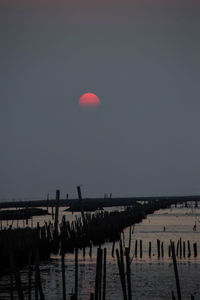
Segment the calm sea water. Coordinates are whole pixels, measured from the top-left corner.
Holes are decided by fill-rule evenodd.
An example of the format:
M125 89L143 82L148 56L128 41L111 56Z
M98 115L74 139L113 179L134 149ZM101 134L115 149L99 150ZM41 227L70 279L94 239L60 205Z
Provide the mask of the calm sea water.
M171 240L177 242L180 237L186 242L189 240L191 244L192 256L180 259L178 259L178 268L183 299L190 299L191 294L195 295L195 299L200 299L200 209L192 207L174 207L170 209L160 210L149 216L139 224L135 225L131 243L131 256L134 254L135 240L142 240L143 244L143 258L137 258L133 257L131 268L132 287L133 299L143 300L152 299L171 299L171 290L176 291L175 279L172 261L168 256L168 246ZM50 263L41 265L41 273L43 288L45 293L46 299L53 300L55 299L62 300L61 265L59 256L53 256ZM88 249L86 249L86 255L84 259L81 251L79 251L79 299L84 300L89 300L90 293L94 291L95 279L96 257L96 248L93 248L93 255L92 260L88 254ZM102 246L107 248L107 299L111 300L118 299L123 299L116 258L111 256L112 244L107 243ZM69 300L74 285L74 255L66 255L65 261L66 265L66 288ZM9 299L9 292L8 288L9 278L6 276L0 280L0 299ZM157 256L157 239L164 243L164 257L159 259ZM64 213L69 221L73 220L79 213L73 214L66 212L61 207L60 219ZM38 221L42 224L49 219L49 215L44 217L34 217L34 226ZM198 256L194 259L192 246L193 242L197 242ZM128 246L129 232L129 227L124 231L125 243ZM152 243L152 258L148 257L148 246L150 240ZM22 281L27 282L27 272L25 268L22 273ZM196 232L192 229L196 223ZM118 247L118 242L115 246Z

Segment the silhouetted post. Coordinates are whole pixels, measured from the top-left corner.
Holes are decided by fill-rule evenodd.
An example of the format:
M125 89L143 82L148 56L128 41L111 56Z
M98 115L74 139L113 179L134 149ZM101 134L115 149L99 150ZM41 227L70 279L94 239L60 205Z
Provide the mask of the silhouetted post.
M79 249L75 248L75 300L78 300L78 250Z
M113 241L112 250L112 257L114 257L114 253L115 245L115 241Z
M171 246L169 244L168 249L168 256L171 257Z
M123 271L121 262L120 258L119 251L120 250L116 249L116 254L117 258L118 266L120 277L122 289L124 300L127 300L126 283L125 285L125 275Z
M135 256L137 259L137 247L138 241L136 239L135 244Z
M129 248L125 248L126 264L126 270L127 280L128 296L128 300L132 300L132 296L131 281L131 273L130 262L131 264L130 259L130 257L129 252L130 254Z
M23 291L21 285L21 283L20 272L18 268L19 267L15 268L15 279L18 296L18 299L20 300L24 300Z
M149 241L149 257L151 257L151 241Z
M78 196L80 203L81 208L81 212L83 223L84 225L85 223L85 218L84 213L82 200L81 187L79 186L77 186L77 190Z
M31 261L32 255L31 251L29 251L28 258L28 299L31 300L31 288L32 276Z
M178 300L181 300L182 299L181 295L180 284L179 280L178 271L176 259L175 249L174 242L171 241L171 247L172 253L173 263L175 275L177 290Z
M179 254L179 250L180 240L178 240L177 244L176 253L177 258Z
M172 300L176 300L173 290L172 293Z
M130 253L131 245L131 233L132 229L130 225L129 230L129 246L128 244L129 251Z
M101 300L105 300L106 298L106 262L107 250L108 249L104 248L104 257L103 272L103 299Z
M190 245L190 241L188 239L187 243L188 241L188 257L191 257L191 252Z
M104 250L100 249L100 255L99 270L99 284L98 295L98 299L102 300L101 299L101 291L102 277L102 263L103 255L103 251Z
M161 240L157 239L157 253L159 259L160 257L160 241Z
M65 277L65 256L64 249L61 250L61 254L62 270L62 286L63 296L63 300L66 300L66 292Z
M47 214L49 211L49 192L47 195Z
M102 259L102 250L103 249L99 248L97 250L96 266L96 270L95 285L95 300L99 300L99 296L100 284L100 269L102 265L102 263L100 262Z
M180 237L180 258L182 258L182 239Z
M90 240L90 246L89 255L91 259L92 257L92 242Z
M142 258L143 253L142 244L142 240L140 240L140 258Z
M58 235L58 224L59 210L59 206L60 194L60 190L56 190L56 198L55 213L55 217L54 230L55 236L57 239Z
M36 250L36 255L35 268L36 276L37 288L39 292L40 296L40 300L44 300L44 296L42 288L41 280L40 276L39 261L39 252L37 248Z
M15 299L13 297L13 256L10 252L10 258L9 256L10 264L10 300L11 300Z
M164 245L162 241L161 244L161 256L164 257Z
M185 241L183 241L183 256L185 259L185 249L186 249L185 245Z
M194 243L193 245L194 257L197 257L197 243Z

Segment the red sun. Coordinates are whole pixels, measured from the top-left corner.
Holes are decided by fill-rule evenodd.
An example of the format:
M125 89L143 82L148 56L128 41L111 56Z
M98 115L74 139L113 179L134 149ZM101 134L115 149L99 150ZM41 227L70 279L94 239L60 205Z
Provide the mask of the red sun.
M79 100L79 104L81 107L88 108L97 108L100 104L100 99L93 93L86 93L82 95Z

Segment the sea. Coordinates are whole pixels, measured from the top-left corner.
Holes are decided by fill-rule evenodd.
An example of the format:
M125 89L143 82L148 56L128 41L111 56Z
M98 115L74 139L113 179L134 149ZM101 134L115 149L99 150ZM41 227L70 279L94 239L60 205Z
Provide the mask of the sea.
M171 241L174 241L176 247L179 238L186 244L186 253L185 257L177 257L177 262L181 291L182 295L182 299L191 299L191 294L196 299L200 299L200 208L191 203L186 207L180 204L176 208L174 205L168 209L159 210L148 216L140 223L131 227L131 248L130 252L131 262L131 275L132 299L137 300L149 300L172 299L172 290L177 298L175 275L172 258L168 254L168 249ZM83 251L79 250L78 257L79 261L78 270L78 299L83 300L90 300L90 294L94 292L95 285L96 263L96 258L97 248L93 246L92 257L89 256L89 250L87 247L85 256L83 256ZM52 256L50 262L40 264L42 286L46 300L62 300L62 285L61 256ZM112 257L112 243L104 243L101 248L107 248L107 262L106 299L111 300L123 300L123 296L118 267L116 256ZM65 267L67 300L69 299L74 290L75 277L74 254L65 254ZM0 278L0 299L5 300L10 299L9 282L9 276L4 276ZM69 222L80 216L79 212L76 213L66 212L64 208L60 208L60 222L64 214ZM21 271L21 276L24 288L25 299L28 299L27 281L28 279L28 271L26 268ZM32 218L35 227L38 221L42 225L51 219L51 215ZM123 245L128 247L130 235L130 228L126 228L122 236ZM158 258L157 245L157 240L163 243L164 255ZM193 247L193 243L197 243L197 257L194 257ZM125 209L122 207L104 208L110 211ZM138 243L138 254L135 258L135 245L137 239ZM142 241L142 246L143 252L141 258L139 250L140 240ZM191 256L188 258L188 241L190 242L191 252ZM152 244L151 257L149 257L149 242ZM115 242L115 249L119 247L119 242ZM5 221L2 226L10 226ZM23 226L22 220L17 226ZM14 299L18 299L16 293L14 293ZM34 288L32 298L34 300ZM12 226L16 226L15 221Z

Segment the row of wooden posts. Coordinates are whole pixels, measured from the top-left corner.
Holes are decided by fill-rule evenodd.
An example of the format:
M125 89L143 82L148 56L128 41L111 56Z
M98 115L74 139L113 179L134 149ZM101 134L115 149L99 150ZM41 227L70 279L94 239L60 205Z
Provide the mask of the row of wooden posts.
M119 246L116 250L117 263L123 296L123 300L133 300L131 272L131 264L133 260L130 256L130 247L124 247L122 242L120 239ZM97 249L96 264L96 271L94 288L94 292L89 294L90 300L106 300L107 272L107 248L102 249L100 245ZM29 253L28 276L28 300L37 299L45 300L45 296L43 291L41 275L39 264L39 251L36 249L34 269L31 265L31 252ZM22 281L19 269L16 263L11 255L10 264L10 300L14 300L14 290L17 290L18 300L25 300ZM175 243L171 241L170 242L176 285L176 293L172 290L172 300L182 300L182 296L177 265ZM69 298L72 300L79 300L79 269L78 250L76 247L75 252L75 260L74 283L74 290ZM66 286L65 261L65 252L62 250L61 256L62 278L62 296L63 300L67 300ZM191 295L191 300L194 299L194 295ZM34 285L34 290L31 289Z
M181 238L177 241L176 248L176 256L180 258L186 258L186 257L190 258L192 255L191 244L189 240L186 242L187 241L182 241L182 238ZM142 258L143 256L143 251L144 249L142 240L135 240L134 250L133 252L134 254L133 255L136 259L137 257ZM157 257L159 258L164 257L164 242L162 242L158 239L157 238ZM153 242L149 241L148 246L148 255L151 259L151 257L156 255L156 254L152 253L152 243ZM193 246L193 256L196 257L197 257L198 253L197 248L197 242L196 242L192 244ZM169 243L168 248L168 257L171 257L172 255L171 245ZM114 252L115 242L113 242L112 251L112 255L114 258Z

